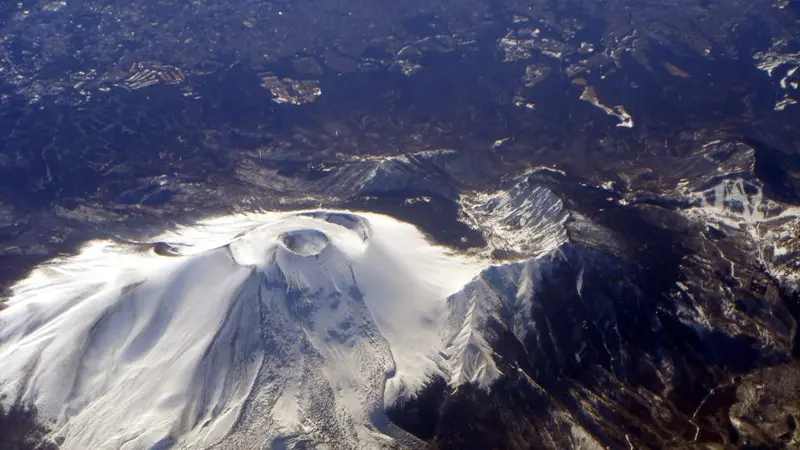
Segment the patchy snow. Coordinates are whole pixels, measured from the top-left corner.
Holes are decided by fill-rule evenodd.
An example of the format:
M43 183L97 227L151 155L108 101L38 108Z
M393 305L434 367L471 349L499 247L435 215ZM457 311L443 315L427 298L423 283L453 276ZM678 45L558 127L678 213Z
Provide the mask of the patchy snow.
M789 106L798 103L794 96L789 94L792 91L796 91L800 85L800 81L797 76L800 69L800 52L794 53L783 53L771 51L759 52L753 55L756 65L760 70L765 71L770 78L779 78L778 83L781 89L785 92L782 98L777 100L774 109L777 111L783 111Z
M617 105L612 108L605 105L601 102L594 87L590 86L586 86L580 97L580 99L589 103L602 110L607 114L616 117L621 121L616 126L618 127L633 128L634 124L633 118L627 111L623 105Z
M445 358L443 337L450 334L448 297L473 280L484 264L431 245L415 227L382 215L324 211L296 213L262 213L215 219L157 237L177 249L177 256L161 256L143 247L106 241L91 242L76 256L59 259L39 268L15 286L7 308L0 312L1 394L35 404L54 430L53 436L65 438L62 449L159 448L174 445L184 448L246 448L306 441L338 448L383 448L410 437L385 419L384 406L416 391L435 374L449 376L449 365L471 366L469 355ZM456 343L476 341L459 327ZM493 377L491 364L486 362L483 380Z
M763 222L775 221L800 216L800 209L795 207L784 207L765 198L761 187L739 178L723 180L711 188L701 192L690 194L695 200L697 206L688 210L691 214L702 215L713 218L715 221L737 229L745 229Z
M572 422L570 429L570 434L573 447L574 450L604 450L606 447L599 442L579 424Z
M727 227L741 231L749 235L758 249L758 257L772 275L786 283L788 287L794 290L800 290L800 248L795 240L800 232L800 208L783 204L765 197L761 186L739 178L722 179L717 185L703 191L686 194L696 205L683 211L689 217L715 227Z

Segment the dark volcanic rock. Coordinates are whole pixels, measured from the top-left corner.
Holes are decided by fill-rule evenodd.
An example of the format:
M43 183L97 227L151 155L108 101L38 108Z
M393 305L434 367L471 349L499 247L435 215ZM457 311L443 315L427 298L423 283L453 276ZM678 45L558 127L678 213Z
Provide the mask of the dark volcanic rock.
M445 388L440 381L433 382L417 399L396 405L389 415L399 424L439 448L687 448L697 445L735 446L741 442L728 414L740 378L754 370L787 363L791 358L796 324L773 280L752 260L744 240L734 237L707 238L702 229L676 212L653 206L632 207L619 205L602 190L586 187L553 173L531 177L532 187L545 185L559 194L573 213L566 225L570 240L547 255L491 267L465 288L473 313L483 318L484 327L475 330L493 346L493 359L502 374L487 392L472 384Z
M800 365L795 362L758 371L744 377L736 389L736 402L730 409L731 422L736 429L738 442L743 446L754 448L797 448L800 444L800 432L798 428L798 418L800 418Z

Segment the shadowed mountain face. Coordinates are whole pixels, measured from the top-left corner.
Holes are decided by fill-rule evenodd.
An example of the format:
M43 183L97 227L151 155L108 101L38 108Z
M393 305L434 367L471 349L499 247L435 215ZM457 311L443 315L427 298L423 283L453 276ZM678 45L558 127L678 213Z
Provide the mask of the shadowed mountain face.
M389 448L797 448L797 320L800 315L800 37L797 1L583 1L547 2L485 1L376 3L326 0L306 4L205 0L182 4L26 0L0 4L0 286L0 351L14 366L0 375L5 408L23 447L46 436L52 446L116 448L123 442L170 446L266 445L275 448L358 448L361 441ZM152 371L139 391L128 389L142 359ZM184 312L205 325L181 328L176 311ZM118 401L140 398L161 402L119 408ZM54 335L69 314L86 320ZM213 230L203 219L221 215ZM190 351L168 342L196 343ZM132 424L116 434L117 422Z
M486 316L483 333L494 349L494 360L500 373L489 392L470 386L453 387L436 380L418 397L390 410L390 418L440 448L615 448L631 445L635 448L674 448L710 443L734 447L743 443L741 433L729 416L742 376L764 367L781 366L791 360L795 330L791 301L734 238L708 238L703 227L689 222L678 213L660 208L628 208L597 198L597 193L559 181L554 190L571 189L585 209L580 209L583 218L567 221L570 241L548 255L520 262L502 263L486 270L472 283L480 286L472 301ZM587 223L585 217L600 213L584 205L602 208L602 223ZM724 273L733 266L737 273Z

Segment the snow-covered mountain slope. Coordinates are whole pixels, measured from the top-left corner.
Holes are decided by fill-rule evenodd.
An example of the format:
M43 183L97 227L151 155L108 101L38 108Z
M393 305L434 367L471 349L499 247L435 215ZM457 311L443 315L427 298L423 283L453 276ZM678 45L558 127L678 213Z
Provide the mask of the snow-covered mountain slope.
M383 405L419 390L431 375L447 375L442 349L447 321L447 296L463 287L478 271L481 265L429 244L414 227L380 215L322 211L287 214L263 214L219 219L163 237L174 256L161 256L150 247L103 242L91 243L78 255L40 267L14 288L14 295L0 315L1 394L37 406L64 449L207 448L226 438L220 448L274 447L309 442L340 448L377 448L415 442L415 438L388 422Z
M569 217L569 212L565 207L562 200L549 189L532 181L531 176L540 173L550 173L550 169L538 168L527 174L517 177L510 188L489 193L477 192L462 196L461 203L467 218L474 226L482 231L490 246L503 256L526 255L543 255L555 249L567 240L565 224Z
M753 256L751 241L740 237L796 220L785 204L774 211L759 189L731 180L692 189L680 208L622 202L617 194L548 168L525 173L494 192L460 196L457 212L443 215L426 208L428 228L465 226L485 237L485 247L453 250L435 246L414 226L380 214L322 210L228 216L159 236L147 243L102 241L88 244L80 253L40 267L15 286L12 299L0 314L0 396L37 406L54 439L66 449L145 448L421 448L430 443L439 448L663 448L695 443L699 436L712 436L715 442L729 442L724 395L734 375L787 362L797 342L795 316L776 284Z

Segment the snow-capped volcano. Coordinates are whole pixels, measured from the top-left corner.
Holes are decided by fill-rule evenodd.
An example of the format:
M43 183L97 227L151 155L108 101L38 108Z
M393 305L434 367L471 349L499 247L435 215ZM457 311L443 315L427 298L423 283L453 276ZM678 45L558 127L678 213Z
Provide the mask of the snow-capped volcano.
M724 202L685 202L688 211L621 202L615 193L552 170L534 170L508 182L505 189L460 197L460 215L437 215L434 207L415 226L385 215L325 210L237 215L210 220L141 242L91 241L78 254L44 264L14 286L12 297L0 314L0 400L36 406L50 435L63 449L268 448L272 449L547 448L663 448L725 431L720 410L709 409L732 385L731 375L786 363L797 347L796 322L792 304L754 258L749 242L736 238L734 227L698 225L699 220L742 220L742 211L768 211L737 200L736 189L720 189ZM485 238L485 247L455 251L432 244L422 231L441 226L455 228L460 219ZM769 217L754 214L755 225L763 227Z
M296 443L360 443L374 449L416 440L387 420L383 408L400 397L417 391L433 376L451 376L445 346L449 335L447 298L474 277L482 265L430 244L416 228L383 215L324 211L294 213L266 213L213 220L158 239L169 244L169 252L154 251L165 244L147 246L106 241L90 243L78 254L39 268L14 288L14 295L0 315L1 395L37 406L64 449L206 448L217 444L226 448L279 447Z

